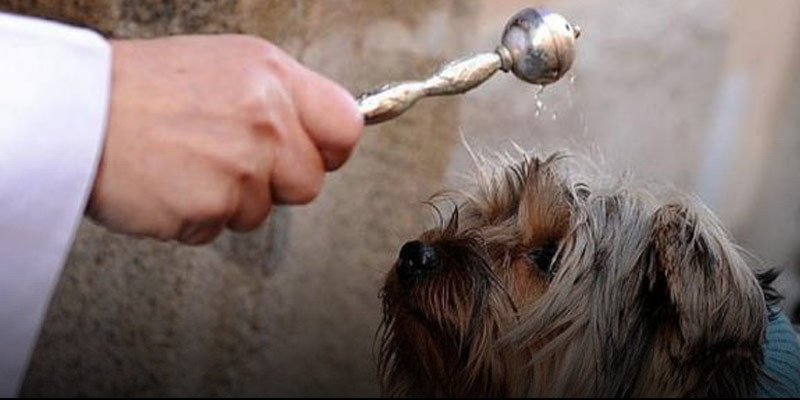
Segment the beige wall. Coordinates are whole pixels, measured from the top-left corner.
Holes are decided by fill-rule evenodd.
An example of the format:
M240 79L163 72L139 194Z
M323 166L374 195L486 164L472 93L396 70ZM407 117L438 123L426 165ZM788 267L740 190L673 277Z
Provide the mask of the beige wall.
M705 195L735 233L770 263L790 262L800 243L800 182L798 171L800 88L790 73L797 70L798 35L781 29L797 21L797 7L782 8L793 1L761 3L778 14L768 21L744 2L685 0L667 2L556 0L546 3L583 28L573 74L540 94L545 109L536 116L537 89L508 76L499 76L461 98L425 100L398 120L368 129L350 164L329 179L319 200L308 207L278 208L264 228L247 236L227 234L209 246L191 248L119 236L86 222L81 229L46 320L22 394L34 395L376 395L372 342L380 316L378 291L383 273L391 264L400 245L420 231L426 214L420 202L440 188L459 184L458 176L470 170L459 132L474 146L498 150L511 149L511 141L540 152L565 147L591 154L613 170L630 170L642 180L664 182ZM495 47L505 20L523 5L542 1L262 1L258 0L182 1L33 2L0 0L0 6L87 24L117 37L145 37L186 32L248 32L269 38L309 65L356 92L385 81L423 76L444 60ZM758 71L742 68L744 76L772 89L738 97L758 100L760 105L737 106L737 83L727 83L740 51ZM751 61L742 42L760 34L774 47L758 52L759 61ZM744 183L727 167L718 173L713 167L730 163L750 172ZM715 133L735 130L735 139L715 140ZM744 139L758 141L757 155L751 155ZM726 199L744 199L741 206ZM758 29L773 22L772 30Z

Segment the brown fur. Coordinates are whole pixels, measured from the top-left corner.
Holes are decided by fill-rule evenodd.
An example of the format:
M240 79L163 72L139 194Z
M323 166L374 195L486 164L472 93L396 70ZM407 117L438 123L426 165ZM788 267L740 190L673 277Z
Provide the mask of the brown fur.
M543 160L525 157L524 161L499 165L477 156L480 172L476 190L449 196L454 205L451 217L418 239L434 248L442 267L434 274L403 281L390 271L383 290L384 320L379 335L378 359L383 395L391 396L752 396L760 367L768 304L756 276L715 218L698 203L680 196L658 200L647 191L636 191L621 183L607 184L603 178L584 179L579 161L558 154Z

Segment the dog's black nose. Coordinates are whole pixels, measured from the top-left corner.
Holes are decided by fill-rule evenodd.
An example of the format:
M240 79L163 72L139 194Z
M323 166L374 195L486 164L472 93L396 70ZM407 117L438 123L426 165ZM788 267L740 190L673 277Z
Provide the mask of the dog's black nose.
M438 270L438 261L433 246L415 240L405 243L401 249L399 255L397 270L398 277L402 279L408 279Z

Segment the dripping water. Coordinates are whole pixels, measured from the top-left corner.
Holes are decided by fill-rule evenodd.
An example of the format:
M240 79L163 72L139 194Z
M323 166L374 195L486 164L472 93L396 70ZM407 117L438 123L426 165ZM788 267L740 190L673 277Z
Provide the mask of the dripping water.
M544 90L545 85L540 85L534 96L536 109L535 112L535 116L538 118L546 108L542 100L541 101L541 96Z

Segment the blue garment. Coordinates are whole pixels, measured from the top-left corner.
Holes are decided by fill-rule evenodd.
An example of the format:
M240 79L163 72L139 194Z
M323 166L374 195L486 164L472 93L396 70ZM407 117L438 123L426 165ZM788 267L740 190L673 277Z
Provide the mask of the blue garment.
M764 354L764 369L757 383L757 397L761 398L778 397L800 397L800 348L797 335L787 317L781 312L777 312L770 316L766 332L766 340Z

